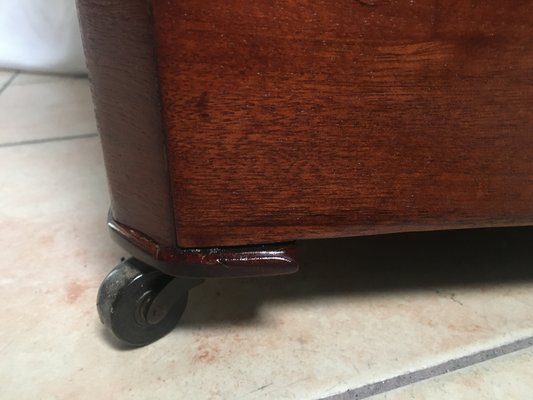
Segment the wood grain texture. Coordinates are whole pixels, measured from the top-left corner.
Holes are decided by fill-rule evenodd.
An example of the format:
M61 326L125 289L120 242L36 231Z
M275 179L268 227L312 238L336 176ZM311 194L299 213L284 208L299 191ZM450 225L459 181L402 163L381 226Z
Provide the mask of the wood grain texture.
M371 3L352 0L277 0L267 1L231 0L152 0L158 62L168 145L178 244L188 247L232 245L417 230L533 224L533 1L512 0L431 0L406 2L379 0Z
M144 0L77 0L78 7L97 120L104 153L112 204L111 208L115 219L128 226L132 226L164 245L175 245L175 231L165 150L165 139L160 105L152 26L149 4Z

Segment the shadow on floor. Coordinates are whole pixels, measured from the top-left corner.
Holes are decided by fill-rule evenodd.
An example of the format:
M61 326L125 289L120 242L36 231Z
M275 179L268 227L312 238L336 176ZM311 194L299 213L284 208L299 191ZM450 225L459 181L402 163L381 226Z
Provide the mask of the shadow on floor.
M273 302L292 302L327 296L364 296L373 293L425 289L444 290L455 287L516 282L533 281L533 227L525 228L485 229L413 233L328 240L303 241L298 244L299 273L288 276L248 279L210 280L191 292L189 307L179 327L204 326L231 323L260 323L258 316L259 308Z

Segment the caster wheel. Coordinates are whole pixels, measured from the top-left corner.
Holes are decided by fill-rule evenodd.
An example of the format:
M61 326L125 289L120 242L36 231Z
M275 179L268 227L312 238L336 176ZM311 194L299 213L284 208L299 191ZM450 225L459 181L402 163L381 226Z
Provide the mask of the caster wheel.
M111 271L100 286L97 299L97 308L101 321L112 333L119 340L131 346L143 346L158 340L170 332L176 325L184 312L188 298L188 291L192 285L183 280L166 275L135 259L129 259L120 264Z

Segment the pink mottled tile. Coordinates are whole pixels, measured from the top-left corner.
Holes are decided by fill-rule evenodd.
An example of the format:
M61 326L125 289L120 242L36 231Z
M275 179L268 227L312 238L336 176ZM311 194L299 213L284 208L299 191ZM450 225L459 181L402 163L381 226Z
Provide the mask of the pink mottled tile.
M19 142L92 133L97 133L88 80L81 78L69 78L53 76L35 76L27 74L19 74L0 96L0 144Z

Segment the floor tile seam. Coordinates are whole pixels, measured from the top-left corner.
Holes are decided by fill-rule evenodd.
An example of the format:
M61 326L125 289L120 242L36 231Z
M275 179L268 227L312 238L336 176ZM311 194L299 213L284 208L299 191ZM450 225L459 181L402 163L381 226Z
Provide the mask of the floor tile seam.
M88 133L75 135L45 138L41 139L28 140L16 142L0 143L0 148L7 148L21 146L41 144L53 142L57 142L64 141L89 138L98 137L97 133L91 132L93 133Z
M20 71L14 71L10 77L8 79L0 88L0 95L10 86L18 75L19 75Z
M506 355L533 347L533 336L519 339L510 343L494 347L456 358L428 367L398 375L388 379L364 385L357 388L351 389L342 393L322 398L320 400L358 400L381 394L440 376L456 371L480 364Z

